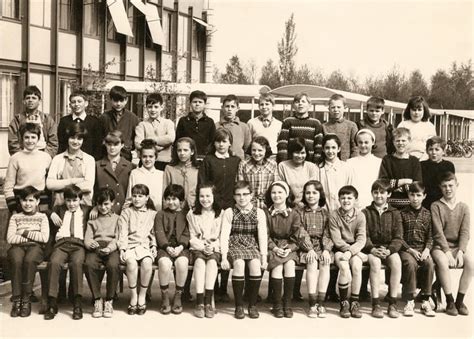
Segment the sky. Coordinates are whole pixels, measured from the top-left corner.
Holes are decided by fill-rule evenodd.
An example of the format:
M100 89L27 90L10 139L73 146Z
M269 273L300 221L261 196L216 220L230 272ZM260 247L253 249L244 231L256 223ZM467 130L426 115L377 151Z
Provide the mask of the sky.
M453 61L466 62L472 58L473 52L474 29L473 20L474 1L468 0L386 0L290 0L208 0L213 14L209 20L216 27L212 37L212 62L223 72L229 59L236 53L243 62L253 59L260 70L268 58L278 61L277 44L283 35L285 22L293 12L296 28L298 53L296 59L297 66L305 63L327 75L338 69L349 75L362 79L387 73L394 66L407 75L415 69L419 69L427 81L439 69L448 69Z

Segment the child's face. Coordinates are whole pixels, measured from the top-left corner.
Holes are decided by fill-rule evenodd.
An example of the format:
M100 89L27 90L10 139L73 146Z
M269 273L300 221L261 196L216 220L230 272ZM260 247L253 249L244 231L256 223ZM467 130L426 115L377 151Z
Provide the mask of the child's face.
M37 134L29 132L25 132L23 136L23 146L25 150L31 151L35 149L39 139Z
M113 157L119 156L121 151L124 146L124 144L120 142L112 143L114 142L108 142L105 144L108 156Z
M35 213L37 210L40 200L35 198L32 194L30 194L24 199L20 199L20 204L22 209L24 213L29 214Z
M84 139L81 137L77 136L73 136L68 138L68 150L71 152L76 152L80 150L83 144Z
M181 209L181 202L177 197L171 196L167 196L165 199L165 203L170 210L173 211L177 211Z
M440 144L436 143L427 148L427 152L430 160L437 163L441 161L444 154L444 149L442 148Z
M410 109L410 119L414 122L419 122L422 120L424 113L424 111L423 106L417 106L419 107L411 108Z
M88 101L87 101L81 96L75 96L70 99L70 107L73 114L77 115L81 115L85 110L88 105Z
M408 146L410 141L407 135L400 135L395 137L393 142L396 149L396 152L399 154L403 154L407 152L407 146Z
M212 190L212 188L209 187L200 189L199 194L199 201L203 209L208 210L212 209L212 206L214 202L214 196Z
M228 137L223 140L219 141L215 141L214 144L216 151L221 154L227 154L231 145L231 144Z
M384 113L384 110L385 109L372 106L368 106L367 111L368 120L374 123L378 123Z
M343 118L343 116L345 108L344 102L341 100L331 100L329 104L329 115L331 119L339 120L339 119Z
M180 162L187 163L191 158L194 153L194 151L192 150L190 145L189 142L183 141L184 142L179 142L177 145L177 154L180 161Z
M141 208L146 205L147 202L149 198L149 195L146 195L142 193L132 193L132 203L134 207L138 209Z
M163 109L163 104L161 104L158 102L155 103L147 105L147 112L149 116L151 119L155 119L159 118Z
M115 111L119 112L123 110L127 104L128 100L128 98L126 98L122 100L115 100L111 98L110 101L112 107Z
M337 158L337 154L340 152L340 148L335 140L330 139L329 141L328 139L324 145L323 150L326 160L330 162L332 162Z
M156 160L156 154L155 150L151 149L145 149L141 151L141 156L140 158L142 162L143 167L149 170L153 168Z
M97 205L98 210L101 215L105 215L110 214L114 203L109 199L106 200L101 203Z
M365 133L362 133L357 136L357 144L360 156L361 155L366 155L371 153L374 143L372 138L369 134Z
M73 212L74 212L79 209L80 205L80 198L76 197L77 198L66 198L65 201L66 206L68 211Z
M259 101L259 109L262 115L263 116L265 117L271 115L273 111L273 105L271 101L265 100L263 99Z
M41 100L39 97L34 94L29 94L24 97L23 102L26 109L30 111L35 111L39 107Z
M238 207L244 208L250 204L252 198L252 194L249 189L250 188L240 188L235 190L234 194L234 198Z
M349 211L353 209L355 205L356 199L354 195L352 194L344 194L339 196L339 200L341 207L344 211Z
M307 113L309 111L310 107L310 102L309 102L307 97L305 96L302 97L302 98L294 102L293 105L295 112L299 115L303 115Z
M239 107L235 101L234 100L230 100L223 103L222 107L223 109L224 117L225 119L230 121L234 119L239 109Z
M198 115L204 112L206 104L204 100L203 99L195 98L190 102L191 111L195 114Z
M310 207L318 206L320 198L320 192L316 189L314 185L310 185L308 186L307 186L304 192L305 199L307 203Z
M293 162L297 165L302 165L306 159L307 153L305 149L304 148L299 151L295 152L292 153L292 158Z
M384 190L375 190L377 191L372 191L372 194L373 200L376 206L382 206L386 204L387 202L388 197L392 194Z
M408 192L408 198L411 206L416 209L419 209L422 205L423 200L426 198L426 194L421 192Z
M271 198L274 205L280 205L285 204L286 200L286 192L284 188L279 185L274 185L271 190Z
M251 155L255 162L259 163L263 161L265 157L266 150L265 147L256 142L252 142L251 149Z
M459 184L458 184L457 180L453 179L454 180L445 181L441 182L440 187L443 196L446 200L450 200L456 197L456 195L457 189Z

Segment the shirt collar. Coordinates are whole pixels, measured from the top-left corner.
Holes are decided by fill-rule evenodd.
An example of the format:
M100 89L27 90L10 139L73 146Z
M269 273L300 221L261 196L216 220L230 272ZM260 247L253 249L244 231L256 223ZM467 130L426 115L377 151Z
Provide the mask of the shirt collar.
M238 118L237 116L235 117L231 120L221 119L220 123L222 124L220 125L231 124L237 124L237 126L240 122L239 116Z
M68 158L69 160L80 159L82 160L83 158L83 154L82 150L80 150L74 155L72 155L67 152L68 151L64 152L64 158Z
M34 112L30 113L27 113L25 110L25 115L27 118L32 116L36 116L41 117L41 113L43 113L38 109L37 108Z
M269 210L272 217L280 214L281 215L285 216L283 217L288 217L289 213L291 212L291 208L288 207L283 209L275 209L273 205Z
M319 205L316 210L314 210L310 207L305 205L304 207L304 211L307 212L313 212L313 213L321 210L321 208Z
M215 154L215 156L219 159L226 159L230 157L229 153L224 154L224 155L216 151Z
M388 209L388 203L385 203L384 205L380 207L374 204L375 209L377 210L380 215Z
M269 118L264 118L263 115L259 115L257 118L261 121L263 122L264 121L272 122L273 120L273 115Z
M145 206L147 205L143 206L140 208L136 208L134 205L133 207L136 211L141 212L145 212L149 209Z
M189 113L187 116L188 120L192 120L197 121L201 120L207 117L207 115L203 112L200 118L197 118L194 113Z
M451 210L454 210L455 206L456 208L457 202L455 199L454 202L449 202L443 197L439 200L443 203Z
M350 211L345 211L341 208L338 209L338 210L341 217L347 222L348 222L352 221L355 217L356 213L356 209L354 208Z
M120 161L120 157L121 159L120 155L117 155L117 156L111 159L107 158L107 160L111 163L116 162L118 164Z
M85 121L85 120L87 116L88 115L84 112L83 112L78 116L77 116L73 114L72 113L72 117L71 115L73 121L77 121L77 119L79 119L83 121Z
M243 213L245 214L249 213L252 209L254 204L250 203L248 205L242 208L240 206L236 205L234 206Z
M162 121L162 117L159 117L159 115L156 119L148 118L147 121L152 124L155 122L157 123L161 123Z

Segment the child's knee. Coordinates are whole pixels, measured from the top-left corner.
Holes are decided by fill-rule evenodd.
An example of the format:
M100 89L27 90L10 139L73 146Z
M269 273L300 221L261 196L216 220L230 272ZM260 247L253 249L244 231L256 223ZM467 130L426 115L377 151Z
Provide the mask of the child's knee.
M158 266L159 270L170 271L172 267L172 262L169 258L165 257L163 257L158 260Z
M368 261L370 268L371 271L380 271L381 267L381 259L371 254L369 254L368 257Z
M239 275L239 276L244 274L245 268L245 261L241 259L238 259L233 261L233 269L234 275Z

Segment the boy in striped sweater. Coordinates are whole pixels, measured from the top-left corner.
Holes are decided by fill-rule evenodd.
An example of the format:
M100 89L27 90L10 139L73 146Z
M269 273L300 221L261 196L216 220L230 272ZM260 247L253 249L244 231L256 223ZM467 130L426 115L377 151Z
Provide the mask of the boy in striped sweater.
M9 222L7 234L7 242L12 245L7 254L11 273L11 282L13 301L10 317L28 317L31 313L31 303L30 298L32 291L33 283L38 264L42 262L44 257L44 244L48 241L49 233L49 223L46 215L38 212L38 207L40 200L40 191L32 186L27 186L19 192L20 202L22 212L13 214Z

